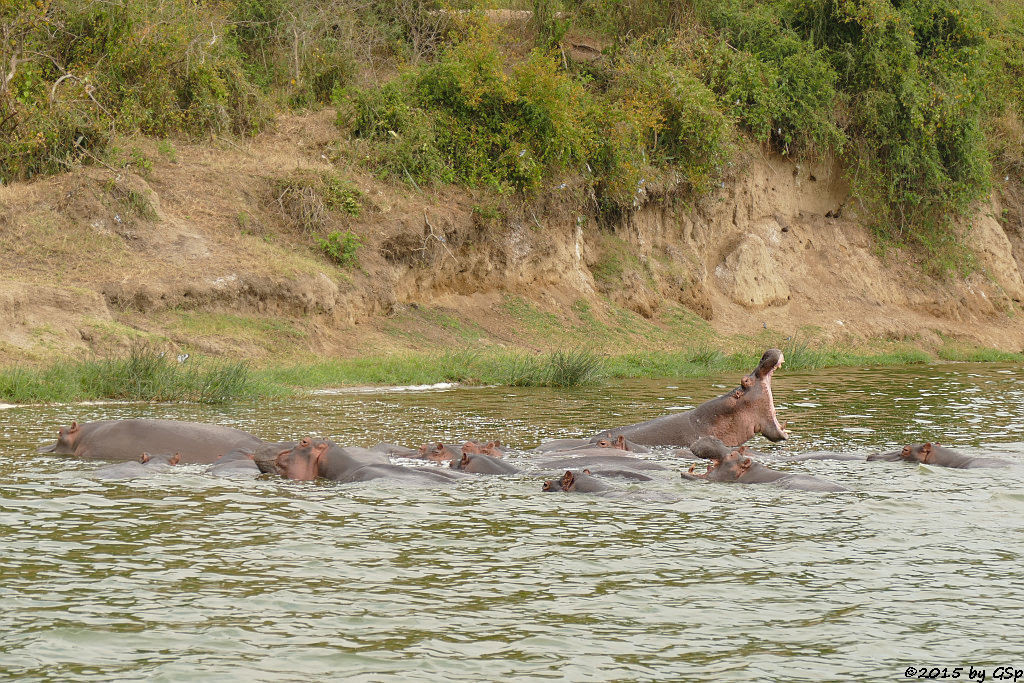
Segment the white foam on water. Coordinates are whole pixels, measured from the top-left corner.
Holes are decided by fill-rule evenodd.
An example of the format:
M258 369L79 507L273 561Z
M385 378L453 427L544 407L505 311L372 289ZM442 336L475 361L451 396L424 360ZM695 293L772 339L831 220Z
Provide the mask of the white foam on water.
M332 388L328 388L313 390L310 393L314 395L335 395L355 393L374 393L448 390L459 386L458 383L448 382L443 382L434 384L412 385L388 386L383 387L377 386L367 386Z

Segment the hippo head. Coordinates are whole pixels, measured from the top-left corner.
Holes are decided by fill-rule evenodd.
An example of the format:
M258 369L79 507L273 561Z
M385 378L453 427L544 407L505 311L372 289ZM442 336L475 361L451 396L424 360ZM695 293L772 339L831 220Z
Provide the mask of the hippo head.
M177 452L173 454L160 454L152 455L145 451L140 457L139 462L145 464L149 463L158 464L165 464L173 466L178 464L181 459L181 454Z
M56 443L49 446L40 447L37 452L44 453L70 454L74 453L81 435L81 426L74 420L70 427L62 428L58 429L58 435Z
M319 477L320 463L330 445L325 441L315 441L309 437L304 437L297 445L287 450L280 451L275 459L274 464L276 472L285 478L303 481L311 481Z
M900 453L900 458L907 461L928 464L934 460L933 451L933 446L940 446L940 444L927 443L906 445Z
M712 433L728 445L737 446L745 442L755 434L760 433L773 442L788 439L784 426L778 421L771 388L772 375L784 362L783 352L778 349L767 349L753 372L743 377L739 387L705 404L703 414L696 419L710 423Z
M620 434L613 439L608 437L602 437L593 444L597 447L627 451L631 450L626 440L625 436Z
M435 444L424 444L419 447L419 453L417 457L437 462L442 462L452 460L452 454L447 450L442 442L438 442Z
M727 454L711 461L703 474L695 472L696 464L692 465L687 472L682 475L685 479L698 480L727 481L737 481L748 471L753 464L753 460L749 457L744 455L739 449L734 449Z
M690 445L689 449L693 456L704 459L713 460L720 460L729 454L733 449L716 437L704 436L699 439Z
M543 483L542 490L544 492L553 492L562 490L561 484L561 480L547 480Z

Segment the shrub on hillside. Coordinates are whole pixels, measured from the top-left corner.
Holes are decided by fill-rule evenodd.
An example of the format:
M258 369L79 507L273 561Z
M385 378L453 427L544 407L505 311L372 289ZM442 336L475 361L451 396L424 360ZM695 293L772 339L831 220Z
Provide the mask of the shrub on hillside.
M523 63L512 65L499 49L492 35L478 33L445 51L438 62L413 70L382 88L356 91L351 97L354 111L352 134L383 143L376 163L387 175L400 176L406 173L419 183L455 180L474 186L486 186L500 191L537 189L546 173L585 160L593 133L584 118L587 94L581 84L559 69L555 58L536 50Z

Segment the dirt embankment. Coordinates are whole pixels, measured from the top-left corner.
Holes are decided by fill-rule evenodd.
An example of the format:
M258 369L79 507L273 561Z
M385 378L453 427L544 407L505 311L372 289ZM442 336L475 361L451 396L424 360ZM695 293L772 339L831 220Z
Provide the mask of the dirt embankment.
M128 167L97 165L36 182L0 187L0 362L45 361L65 353L104 352L138 338L206 353L280 362L322 356L483 344L536 349L574 342L622 352L624 341L639 347L687 347L702 339L727 346L730 340L792 336L846 344L900 341L931 348L950 339L1015 351L1024 349L1021 208L1008 191L976 213L968 241L978 256L979 270L963 280L929 278L900 254L880 255L858 216L839 169L750 154L714 195L688 207L643 190L637 197L639 208L613 226L596 226L585 201L553 193L544 206L526 206L455 188L430 190L377 182L339 155L331 111L283 120L275 131L246 144L217 139L203 146L126 140ZM348 179L360 190L362 210L356 218L341 211L302 214L283 193L281 180L304 172ZM351 231L361 238L357 267L338 267L315 248L314 239L334 231Z

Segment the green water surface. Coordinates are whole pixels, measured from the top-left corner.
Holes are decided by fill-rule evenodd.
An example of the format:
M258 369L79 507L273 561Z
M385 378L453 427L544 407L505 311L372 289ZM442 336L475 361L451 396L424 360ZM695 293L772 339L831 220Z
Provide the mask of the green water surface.
M518 476L469 478L447 488L419 488L382 482L348 485L263 478L253 481L218 480L192 464L143 481L109 482L89 477L97 465L34 452L71 421L148 416L236 425L271 441L318 434L355 444L498 438L520 449L550 438L583 435L695 405L736 385L738 376L682 381L631 381L609 387L573 390L480 388L415 391L322 392L300 399L226 406L123 404L25 406L0 409L0 676L20 680L295 680L743 680L902 679L909 666L1024 666L1024 470L955 470L888 462L808 461L778 467L828 477L853 491L829 494L682 481L677 474L691 463L664 452L650 456L672 468L649 484L615 484L636 494L618 498L540 493L541 475L520 453L509 457L526 470ZM864 453L927 439L1024 463L1024 378L1018 366L958 365L777 374L774 397L793 438L775 446L756 436L750 445L783 455L822 449Z

